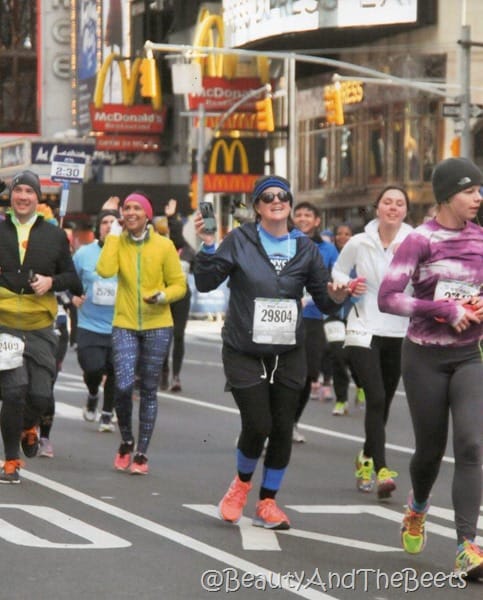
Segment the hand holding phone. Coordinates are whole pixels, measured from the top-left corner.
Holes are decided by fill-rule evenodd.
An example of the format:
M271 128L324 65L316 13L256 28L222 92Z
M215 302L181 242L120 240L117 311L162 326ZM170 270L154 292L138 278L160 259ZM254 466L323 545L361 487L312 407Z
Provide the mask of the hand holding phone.
M204 226L203 228L205 233L211 234L215 233L217 229L216 218L214 213L213 204L209 202L199 202L199 208L200 212L203 218Z

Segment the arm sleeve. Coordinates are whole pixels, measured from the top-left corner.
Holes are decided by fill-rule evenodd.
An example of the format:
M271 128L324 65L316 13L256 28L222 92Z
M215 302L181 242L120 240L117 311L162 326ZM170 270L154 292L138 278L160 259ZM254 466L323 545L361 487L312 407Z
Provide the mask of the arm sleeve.
M409 294L406 290L420 264L424 262L429 254L429 242L421 235L414 234L406 237L399 247L394 256L389 269L384 277L378 292L378 304L380 311L405 316L420 316L428 318L440 317L453 325L459 320L464 309L460 308L455 302L445 302L418 298Z
M119 269L119 254L120 236L109 235L107 236L96 265L96 272L102 277L107 278L117 276Z
M311 295L317 307L322 313L333 314L340 310L340 305L333 301L330 297L328 293L327 285L330 280L329 272L325 266L324 262L316 246L312 244L312 259L310 265L309 276L305 286L307 290Z
M232 254L234 229L222 242L215 252L209 254L201 250L196 254L194 263L193 272L197 290L201 292L207 292L217 288L229 275L233 267L234 263Z
M60 230L58 231L61 235L59 257L57 261L55 274L52 283L52 291L60 291L67 290L76 295L82 295L82 284L78 276L73 262L68 240L64 232Z
M357 244L351 238L342 249L332 269L332 277L334 281L338 283L347 284L351 279L351 274L356 264L357 248Z

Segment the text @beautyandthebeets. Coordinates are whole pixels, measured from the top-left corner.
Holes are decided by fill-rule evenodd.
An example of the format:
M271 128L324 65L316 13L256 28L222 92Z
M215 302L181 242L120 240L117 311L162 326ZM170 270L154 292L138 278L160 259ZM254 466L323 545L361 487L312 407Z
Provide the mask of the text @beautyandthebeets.
M399 571L389 573L380 569L370 568L351 569L344 573L331 571L326 571L316 568L313 572L297 571L282 573L269 572L253 573L246 572L230 567L220 569L208 569L201 574L200 581L203 590L210 592L231 593L247 589L262 590L289 589L297 591L308 589L318 590L324 592L343 590L366 593L392 590L399 590L405 593L410 593L425 589L440 589L444 588L463 589L468 585L463 575L451 573L423 571L419 572L412 568L405 568Z

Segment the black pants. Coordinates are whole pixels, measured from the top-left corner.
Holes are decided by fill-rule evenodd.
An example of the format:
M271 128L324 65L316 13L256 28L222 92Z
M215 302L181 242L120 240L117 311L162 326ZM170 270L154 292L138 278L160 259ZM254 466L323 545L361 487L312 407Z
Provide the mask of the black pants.
M400 379L401 369L401 352L402 338L397 338L373 336L370 348L365 348L352 346L348 348L349 358L359 381L360 385L364 390L366 398L365 421L365 432L364 455L373 458L376 471L386 466L385 447L385 427L389 416L390 406Z
M455 461L452 490L458 544L466 538L472 540L476 535L482 494L483 388L483 372L480 353L477 344L456 348L421 346L406 339L403 344L402 361L403 378L415 436L416 448L410 464L411 483L416 501L423 502L427 500L437 477L447 443L450 417L452 421L453 446Z
M288 465L290 459L292 444L292 434L296 409L300 391L276 382L272 384L265 380L258 385L246 388L232 388L232 393L240 412L242 428L238 443L238 447L247 458L259 458L262 453L265 440L268 436L269 441L265 457L264 465L269 468L282 469Z
M184 340L186 327L189 315L191 298L191 292L189 291L181 300L174 302L170 305L173 319L172 358L172 372L173 376L180 376L185 350ZM169 373L169 357L170 351L168 351L163 366L163 371Z

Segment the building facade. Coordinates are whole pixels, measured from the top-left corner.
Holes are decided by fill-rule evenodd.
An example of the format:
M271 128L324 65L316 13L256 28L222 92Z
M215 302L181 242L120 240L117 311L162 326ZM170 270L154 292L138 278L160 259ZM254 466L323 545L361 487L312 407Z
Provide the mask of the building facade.
M118 65L124 63L130 72L147 39L161 43L192 45L201 14L218 14L223 21L225 45L268 55L269 77L273 85L274 133L248 135L265 142L265 171L274 170L291 177L297 200L311 200L321 208L325 228L345 220L360 226L371 217L372 203L382 186L396 182L407 187L413 204L412 219L418 223L432 202L430 179L435 162L459 151L462 134L476 163L483 165L483 135L479 107L483 105L483 86L479 83L483 50L474 36L483 17L483 4L478 0L461 3L448 0L301 0L297 2L253 0L225 0L218 2L87 0L37 0L37 2L0 3L0 178L7 179L19 169L29 166L41 174L45 196L55 204L60 187L49 179L53 155L74 152L87 157L89 166L84 184L72 186L69 210L94 214L107 196L127 193L140 185L153 195L157 212L171 196L179 198L184 214L191 212L189 190L194 168L192 159L197 141L196 119L186 115L186 96L173 93L172 70L173 54L156 52L162 95L162 123L158 128L105 131L108 120L133 121L136 109L148 116L148 101L141 99L133 81L133 102L125 106L130 83ZM363 92L360 98L344 107L344 123L336 125L328 122L324 96L326 86L333 84L335 73L342 81L359 81ZM234 203L247 198L245 193L213 193L222 224L221 231L230 226ZM101 92L96 87L99 72L110 56L114 57ZM470 119L461 120L461 102L471 102ZM253 75L242 56L238 65L239 75ZM97 99L101 103L94 126L91 108ZM458 43L468 34L471 44ZM298 57L291 66L289 54Z

